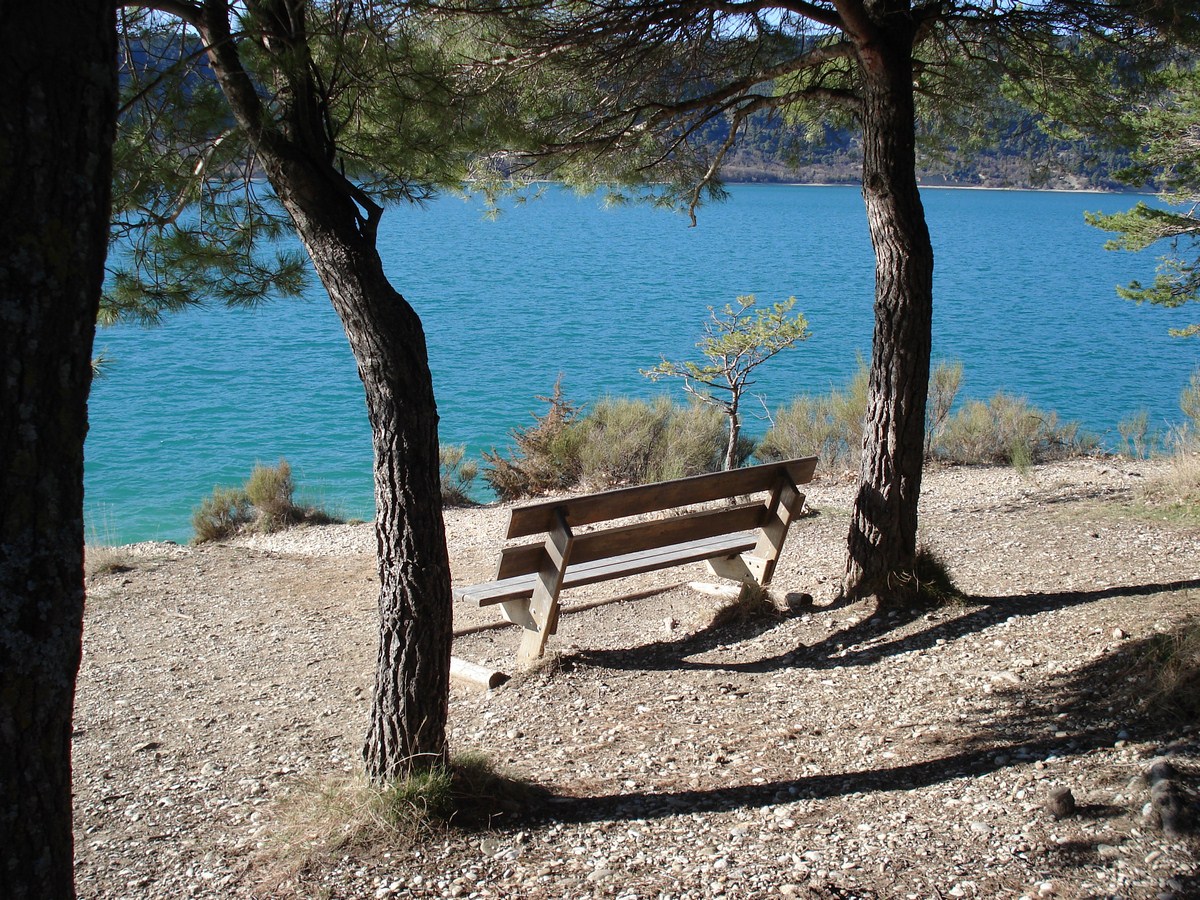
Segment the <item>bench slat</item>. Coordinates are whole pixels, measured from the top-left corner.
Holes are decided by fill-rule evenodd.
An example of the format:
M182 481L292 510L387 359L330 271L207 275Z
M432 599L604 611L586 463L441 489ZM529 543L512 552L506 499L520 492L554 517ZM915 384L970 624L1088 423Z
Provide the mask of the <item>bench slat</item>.
M643 551L762 527L770 510L765 502L750 502L733 506L684 514L663 519L620 526L575 536L571 551L571 564L576 565L607 557L619 556L637 551ZM537 542L503 549L495 577L499 580L538 571L544 557L544 542Z
M757 544L758 534L752 531L720 535L618 556L598 559L568 567L562 588L581 586L619 577L624 577L751 550ZM485 584L456 588L453 593L456 599L472 602L481 607L498 604L506 600L531 597L536 581L536 574L523 574Z
M512 508L507 539L547 532L554 526L555 510L563 509L571 527L715 500L772 489L782 473L788 473L796 485L811 481L817 461L816 456L696 476L660 483L623 488L580 497L551 500Z

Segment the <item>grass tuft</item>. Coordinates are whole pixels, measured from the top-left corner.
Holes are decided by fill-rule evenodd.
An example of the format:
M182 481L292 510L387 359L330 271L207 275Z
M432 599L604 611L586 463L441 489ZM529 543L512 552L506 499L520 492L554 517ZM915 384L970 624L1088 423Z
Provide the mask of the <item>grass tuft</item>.
M912 571L894 573L890 576L888 596L892 603L899 602L906 607L931 608L962 605L966 596L954 583L948 567L935 552L926 547L920 547Z
M365 858L404 847L425 836L434 835L447 828L487 828L496 819L544 801L547 791L535 785L516 781L498 773L482 753L455 754L449 767L435 768L383 786L373 785L361 776L338 778L309 783L291 794L279 808L275 845L269 850L275 866L299 872L331 858L351 853Z
M775 601L767 589L755 584L745 583L742 587L737 597L715 611L710 627L718 628L730 625L743 625L749 623L782 619L786 613Z
M1179 444L1171 459L1171 465L1166 471L1147 480L1138 493L1138 501L1135 505L1135 511L1144 516L1157 520L1165 520L1184 525L1200 524L1200 444Z
M1191 618L1173 631L1156 635L1148 640L1127 675L1129 682L1137 686L1139 695L1136 701L1151 717L1179 724L1193 725L1200 720L1200 619Z
M102 543L94 543L90 542L85 545L84 552L84 567L85 577L89 579L97 576L131 571L133 567L129 553L122 548Z

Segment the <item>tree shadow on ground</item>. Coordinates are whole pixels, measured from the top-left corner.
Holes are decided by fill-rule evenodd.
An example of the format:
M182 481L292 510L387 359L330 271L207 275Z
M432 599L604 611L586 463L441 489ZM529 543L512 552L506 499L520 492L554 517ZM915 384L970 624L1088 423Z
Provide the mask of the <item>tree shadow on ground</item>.
M691 658L723 647L755 639L778 626L780 621L770 618L737 625L708 626L677 640L660 640L629 649L582 650L562 656L562 663L625 670L714 670L749 673L765 673L788 669L820 670L871 665L887 657L936 646L939 641L951 641L982 630L1013 617L1026 616L1116 598L1133 598L1200 588L1200 579L1113 587L1089 591L1038 592L1021 595L967 597L962 605L934 610L914 608L878 611L810 646L801 645L784 653L748 661L699 661ZM935 624L914 634L886 639L891 633L926 616ZM821 607L814 612L830 611L830 607Z
M518 816L573 824L666 817L687 813L719 813L766 807L802 800L830 799L854 794L885 793L923 788L964 777L981 777L1018 763L1055 756L1079 756L1114 744L1121 729L1144 741L1168 741L1191 734L1191 743L1182 747L1177 739L1174 752L1200 760L1200 739L1193 725L1164 714L1160 705L1139 703L1129 694L1137 692L1137 684L1128 680L1129 673L1138 669L1157 636L1127 642L1116 651L1042 683L1018 686L1002 693L1010 712L993 720L954 745L952 753L900 765L812 775L768 782L658 792L630 791L591 796L555 796ZM1077 814L1086 818L1111 818L1128 811L1101 803L1081 804ZM1132 592L1136 596L1171 588L1145 586L1088 593L1089 599ZM1026 611L1036 611L1044 600L1025 605Z

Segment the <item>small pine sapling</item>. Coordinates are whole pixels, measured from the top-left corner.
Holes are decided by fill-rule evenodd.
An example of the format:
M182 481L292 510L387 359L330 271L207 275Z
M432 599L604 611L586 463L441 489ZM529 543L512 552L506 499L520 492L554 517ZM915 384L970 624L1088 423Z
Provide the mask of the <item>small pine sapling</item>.
M804 314L792 312L796 302L794 297L768 307L756 307L755 295L744 295L719 310L709 306L709 316L704 325L704 336L696 345L706 359L707 363L661 361L658 365L640 373L654 381L667 377L682 378L686 391L705 403L718 407L728 418L728 438L723 468L728 471L736 466L741 425L740 407L747 390L755 383L749 378L752 372L772 357L808 338L810 334Z

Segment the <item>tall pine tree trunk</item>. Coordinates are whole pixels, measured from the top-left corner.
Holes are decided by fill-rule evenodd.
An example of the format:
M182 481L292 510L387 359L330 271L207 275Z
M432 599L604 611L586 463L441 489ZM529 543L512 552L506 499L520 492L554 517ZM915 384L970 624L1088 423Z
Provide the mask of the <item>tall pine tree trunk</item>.
M912 63L913 29L893 17L874 31L875 40L860 50L860 63L864 73L862 119L864 153L863 191L876 263L875 326L859 486L852 515L844 587L850 597L877 595L886 600L900 600L907 591L916 559L918 506L923 462L923 445L931 350L934 257L915 175L915 122Z
M71 770L72 709L81 649L83 608L83 455L94 331L107 245L112 137L116 111L116 36L114 7L106 0L47 3L0 0L0 210L0 492L0 897L57 900L74 897Z
M298 231L339 316L355 357L365 392L373 437L380 631L374 698L369 729L363 750L368 776L380 783L447 762L446 730L452 621L450 577L441 506L437 425L438 421L423 329L416 313L386 279L375 243L353 232L339 235L325 225L338 220L337 208L316 213L296 207L294 195L285 197Z
M376 686L364 755L368 776L378 783L444 764L448 758L446 736L452 620L450 577L441 509L437 416L424 334L417 314L386 279L376 243L380 210L334 167L338 151L324 114L328 101L312 73L304 4L298 0L261 0L249 5L272 63L277 84L271 109L263 105L259 88L247 71L230 28L231 5L225 0L210 0L193 24L200 30L215 75L238 123L246 130L270 184L287 210L345 329L364 388L373 437L380 631Z

